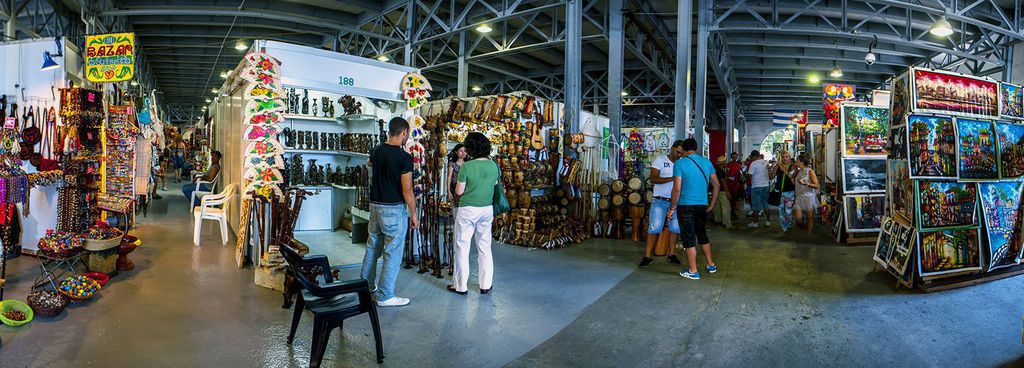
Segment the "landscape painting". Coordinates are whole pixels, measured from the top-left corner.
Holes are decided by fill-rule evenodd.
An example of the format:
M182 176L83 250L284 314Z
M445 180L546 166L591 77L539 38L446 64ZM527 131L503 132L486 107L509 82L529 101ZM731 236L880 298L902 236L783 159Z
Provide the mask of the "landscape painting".
M889 109L881 107L849 105L842 105L841 109L842 117L841 132L844 144L844 156L884 156L888 154L888 143L890 124Z
M974 226L978 224L977 217L977 194L976 183L964 183L952 181L922 181L917 182L918 227L922 230L944 228Z
M1024 182L1010 182L980 183L979 187L982 213L984 217L986 234L988 241L988 271L1017 264L1021 256L1021 246L1022 240L1020 222L1020 203Z
M915 208L914 199L915 190L914 185L914 180L909 178L909 168L906 160L887 160L887 182L889 183L887 197L892 215L896 220L908 225L913 224Z
M999 178L996 148L996 139L994 123L989 121L984 121L962 118L956 118L958 142L958 153L959 160L958 175L960 180L995 180Z
M845 101L854 99L855 88L853 85L830 83L826 83L823 87L823 106L824 128L833 128L839 126L840 114L840 104Z
M912 106L915 112L922 112L946 114L965 115L982 118L995 118L999 116L998 95L998 87L996 82L985 79L958 74L917 68L913 69L914 89L914 102Z
M956 179L956 130L952 118L947 117L923 115L909 115L908 120L908 158L910 165L910 177L916 179Z
M1000 115L1005 118L1014 119L1024 119L1024 89L1018 85L1006 83L1000 83Z
M890 128L888 141L889 145L888 152L888 159L906 159L908 154L907 145L907 127L906 124Z
M921 277L976 270L981 270L978 228L963 228L919 233L919 268Z
M843 159L843 172L844 194L850 194L880 192L886 191L886 159L877 159L851 158L849 159Z
M1005 179L1018 178L1024 175L1024 125L1020 125L1002 122L996 123L996 131L998 139L998 149L1000 160L999 165L1000 177Z
M885 213L885 195L881 194L875 195L857 195L845 196L845 203L844 207L846 212L845 218L848 232L876 232L881 229L883 217Z

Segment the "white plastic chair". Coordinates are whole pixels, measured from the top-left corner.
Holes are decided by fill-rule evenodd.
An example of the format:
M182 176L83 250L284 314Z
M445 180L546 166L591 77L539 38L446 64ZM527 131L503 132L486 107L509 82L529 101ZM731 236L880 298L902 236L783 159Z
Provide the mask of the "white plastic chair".
M222 244L226 245L228 240L226 213L231 200L237 190L238 184L230 184L219 194L210 194L203 197L199 206L193 208L194 224L194 244L198 246L200 242L201 224L203 219L218 220L220 227L222 240Z
M190 208L194 208L196 203L197 198L201 199L205 196L213 194L219 181L221 174L220 170L212 181L207 181L201 180L201 176L194 177L194 181L196 185L196 190L194 190L190 199ZM203 184L209 184L209 190L201 190Z

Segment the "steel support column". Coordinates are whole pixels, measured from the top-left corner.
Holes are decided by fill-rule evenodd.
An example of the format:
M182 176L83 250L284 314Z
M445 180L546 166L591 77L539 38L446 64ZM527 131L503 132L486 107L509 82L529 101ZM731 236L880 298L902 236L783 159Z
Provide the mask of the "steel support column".
M416 0L409 0L407 5L406 28L406 43L404 47L404 61L407 66L415 67L415 62L412 55L413 40L415 39L414 30L415 24L414 22L416 13Z
M465 46L466 41L465 37L465 33L460 33L459 38L459 53L458 60L457 83L457 97L464 98L468 96L468 64L465 55Z
M704 141L704 132L706 113L707 81L707 72L708 66L707 62L709 38L708 25L708 16L709 4L707 0L698 0L698 22L696 66L695 95L695 100L694 137L697 141L698 153L703 153Z
M16 39L16 20L18 15L15 11L16 7L15 0L8 0L7 3L7 8L10 13L10 17L5 24L5 32L4 30L5 39L11 40Z
M734 134L736 111L736 96L731 94L727 96L726 105L726 131L725 154L728 155L735 150L734 143L735 138Z
M678 0L677 37L675 77L674 128L676 140L686 138L686 133L689 126L689 121L691 106L689 97L691 93L690 80L690 72L691 68L690 61L692 15L692 0Z
M623 0L609 0L608 7L609 24L608 29L609 44L608 57L608 115L612 137L620 137L622 124L622 94L624 41L623 26L623 16L622 12Z
M579 120L582 100L581 96L582 60L581 56L582 42L582 0L568 0L566 4L566 11L565 64L565 105L564 118L567 132L574 133L579 132Z

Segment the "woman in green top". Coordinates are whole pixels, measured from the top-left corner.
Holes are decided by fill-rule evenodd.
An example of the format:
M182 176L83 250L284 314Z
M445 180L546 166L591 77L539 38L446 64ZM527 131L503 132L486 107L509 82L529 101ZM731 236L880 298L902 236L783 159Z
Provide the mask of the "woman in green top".
M468 292L469 261L470 247L474 237L477 243L479 284L481 294L487 294L491 289L493 277L493 263L491 255L491 245L493 214L492 204L495 187L498 182L500 171L496 163L489 159L492 144L481 132L470 132L463 143L470 160L465 162L459 170L455 192L459 197L459 208L456 215L456 240L454 255L453 285L448 285L447 290L463 295Z

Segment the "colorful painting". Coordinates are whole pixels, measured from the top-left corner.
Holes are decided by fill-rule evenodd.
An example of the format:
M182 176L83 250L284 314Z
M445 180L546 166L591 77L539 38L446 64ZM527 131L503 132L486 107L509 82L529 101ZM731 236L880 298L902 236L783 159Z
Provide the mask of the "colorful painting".
M135 71L135 42L134 33L117 33L113 34L92 35L86 36L85 44L84 65L85 69L84 73L89 82L100 83L105 83L125 81L132 79Z
M907 143L908 143L907 136L907 125L905 124L890 129L888 141L889 145L888 152L888 159L906 159L908 154Z
M928 178L935 179L939 178L948 179L956 179L956 130L952 118L939 116L917 115L909 115L907 120L908 130L908 159L910 163L910 177L917 179Z
M1000 116L1011 119L1024 119L1024 90L1021 86L1007 83L1000 83Z
M913 69L915 99L913 106L914 112L925 112L964 115L986 118L998 118L998 88L997 83L986 79L976 78L958 74L924 69Z
M916 229L908 225L899 223L898 221L893 221L892 225L889 230L888 238L889 242L888 248L891 255L888 266L891 273L900 278L905 274L914 244L917 239Z
M1020 224L1021 196L1024 182L998 182L996 183L980 183L979 187L982 213L984 218L989 251L989 261L988 270L1018 264L1020 259L1022 250L1022 237Z
M904 124L904 120L907 114L907 110L909 105L909 100L908 79L909 72L895 78L892 84L892 97L890 101L890 105L891 125L895 126Z
M886 187L886 159L879 159L852 158L850 159L843 159L843 173L844 193L849 194L879 192L885 191Z
M973 226L977 225L977 191L975 183L965 183L949 181L918 181L917 190L918 227L922 230L944 228Z
M824 128L831 128L838 127L840 119L840 104L844 101L850 100L854 98L855 88L853 85L826 83L823 88L823 106Z
M845 215L847 230L849 232L876 232L880 230L885 210L885 195L881 194L875 195L857 195L845 196L844 201Z
M996 136L993 122L961 118L956 118L958 141L958 154L959 160L958 175L960 180L995 180L999 177L996 147Z
M876 246L873 259L880 264L883 268L887 268L893 254L891 232L895 222L890 216L882 216L882 223L880 232L876 242Z
M1005 179L1012 178L1018 178L1024 175L1024 125L1019 125L1001 122L996 123L996 131L998 138L999 165L1000 177Z
M921 277L975 270L981 270L979 251L979 237L977 228L965 228L919 233L919 268Z
M887 160L887 167L887 197L891 214L896 220L908 225L913 224L915 208L914 195L915 193L914 182L909 176L909 170L907 160Z
M890 127L889 109L881 107L861 106L843 104L841 108L842 117L841 132L844 141L844 156L883 156L888 155L888 142Z

